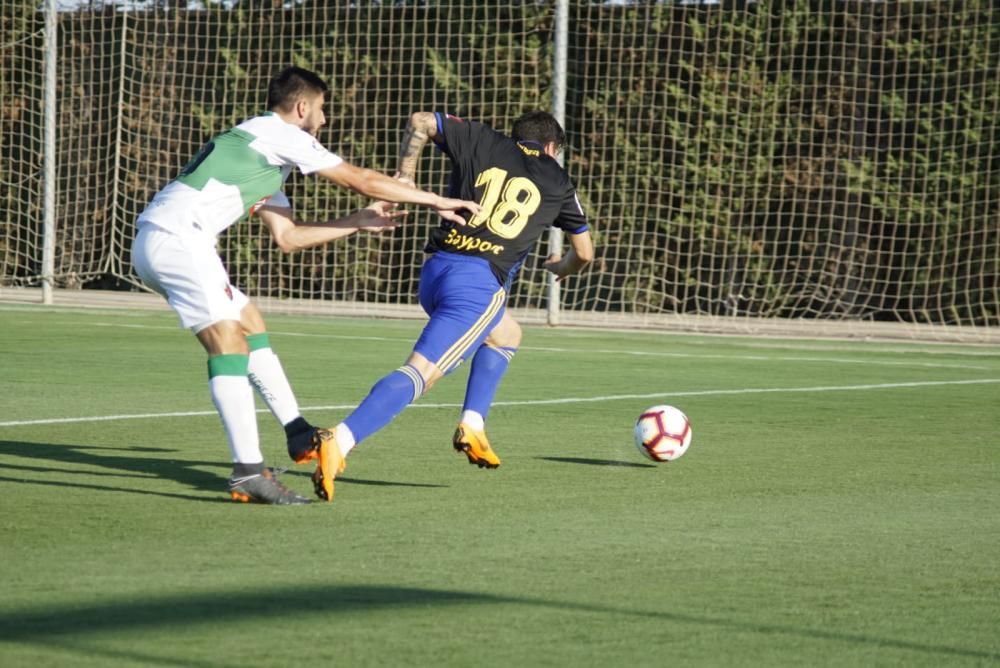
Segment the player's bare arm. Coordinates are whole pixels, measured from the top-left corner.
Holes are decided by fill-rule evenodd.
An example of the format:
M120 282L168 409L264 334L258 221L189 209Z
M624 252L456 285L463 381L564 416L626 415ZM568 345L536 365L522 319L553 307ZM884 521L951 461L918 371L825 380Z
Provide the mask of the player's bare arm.
M465 220L457 211L466 210L474 214L479 212L480 207L477 203L453 198L442 197L434 193L418 189L399 180L369 169L343 162L334 167L322 170L316 173L340 186L374 199L398 203L409 203L433 208L445 219L458 224L464 224Z
M422 150L429 140L435 137L437 132L437 124L434 114L429 112L415 112L410 118L401 141L398 159L398 177L414 185L416 170Z
M284 252L289 253L321 245L333 240L345 237L362 230L379 232L398 226L407 212L395 209L395 205L384 201L377 201L367 207L335 220L320 222L307 222L296 219L291 209L286 207L263 206L258 212L261 220L269 229L276 244Z
M558 281L579 272L594 259L594 250L592 238L590 232L584 232L579 234L570 235L570 243L571 247L568 253L564 256L557 254L550 255L544 265L545 269L556 275Z

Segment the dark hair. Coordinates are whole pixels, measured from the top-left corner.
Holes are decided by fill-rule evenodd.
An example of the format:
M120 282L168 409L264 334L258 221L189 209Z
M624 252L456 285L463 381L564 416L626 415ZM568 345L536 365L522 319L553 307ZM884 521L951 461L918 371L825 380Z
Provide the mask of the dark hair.
M515 140L523 140L537 142L544 145L554 141L557 147L562 147L565 142L565 132L556 119L548 112L537 110L525 113L514 122L512 134Z
M308 94L315 95L324 94L329 91L328 85L317 74L299 67L290 66L279 73L269 82L267 104L269 109L273 110L278 109L289 111L300 97Z

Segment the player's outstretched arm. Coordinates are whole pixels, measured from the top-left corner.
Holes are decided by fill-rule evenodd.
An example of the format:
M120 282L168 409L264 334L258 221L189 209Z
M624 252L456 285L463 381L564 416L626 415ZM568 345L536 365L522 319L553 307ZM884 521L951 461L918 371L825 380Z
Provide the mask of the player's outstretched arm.
M257 214L268 228L276 244L284 252L288 253L313 247L350 235L360 230L380 232L397 227L408 212L395 209L395 204L377 200L367 207L356 211L338 219L322 222L305 222L294 219L291 208L263 206Z
M369 169L356 166L343 162L334 167L322 170L316 173L340 186L374 199L398 203L409 203L433 208L445 219L462 225L466 221L458 212L465 209L473 214L478 213L480 208L477 203L453 198L442 197L436 194L418 189L402 181Z
M558 276L556 280L560 281L568 276L578 273L594 259L594 250L592 237L588 230L579 234L570 235L570 250L564 257L557 254L550 255L544 265L545 269Z

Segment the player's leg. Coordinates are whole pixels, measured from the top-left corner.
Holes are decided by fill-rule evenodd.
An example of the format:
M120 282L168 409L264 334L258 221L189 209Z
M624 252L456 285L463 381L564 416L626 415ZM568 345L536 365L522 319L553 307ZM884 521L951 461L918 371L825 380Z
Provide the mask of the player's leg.
M503 319L490 333L486 340L477 350L472 360L461 421L477 429L482 429L500 382L521 343L522 333L520 325L509 313L505 313Z
M453 438L453 446L466 454L471 463L488 468L494 459L499 463L485 434L485 421L500 382L520 344L522 334L520 326L508 312L503 317L474 355L471 366L462 414Z
M238 320L222 320L206 326L195 333L208 355L209 393L219 414L227 435L234 464L234 473L243 473L252 469L263 469L263 457L259 445L253 390L248 378L248 348Z
M315 492L319 498L330 501L334 493L334 478L345 470L346 456L358 443L388 424L411 403L421 396L442 374L438 368L414 351L403 366L384 376L375 383L365 398L344 421L332 428L316 430L316 436L308 445L294 450L289 446L290 456L299 464L316 458L317 468L312 477Z
M151 226L142 226L133 249L133 258L138 273L145 283L163 295L179 317L182 326L192 331L208 353L209 392L223 424L231 450L233 473L230 479L230 492L234 499L284 504L309 501L279 484L264 465L259 445L253 391L248 379L249 351L240 323L240 310L247 303L245 295L230 286L225 269L210 243L200 239L182 237Z
M345 455L356 445L387 425L410 404L417 400L439 379L443 376L442 370L417 351L413 351L404 365L378 380L360 405L338 427L338 442Z
M256 306L248 301L240 313L241 326L246 338L249 351L248 377L252 386L284 429L289 453L309 448L317 430L302 417L297 401L279 358L273 351L263 318Z
M476 349L503 316L506 294L493 277L487 264L444 259L436 262L437 255L427 262L421 272L420 299L430 318L406 363L377 381L364 400L343 422L327 432L324 447L337 449L339 456L331 452L330 461L325 464L321 449L320 464L314 479L318 496L329 500L332 496L333 477L343 469L344 458L352 448L388 424L392 419L429 389L439 378L457 368L469 351Z
M249 348L239 320L222 320L200 330L195 334L209 355L208 364L210 394L221 419L228 438L233 460L233 469L229 482L230 496L237 501L248 502L253 501L282 505L306 504L309 500L290 490L278 481L270 469L265 466L259 444L253 390L249 380Z
M446 372L450 371L469 355L476 353L491 333L506 334L505 342L519 341L520 330L515 321L506 314L506 293L502 289L491 294L488 292L497 288L495 279L491 281L492 272L486 262L469 264L447 254L438 255L463 269L460 271L449 271L451 289L440 294L441 302L435 315L441 312L442 318L464 313L469 286L476 286L481 292L480 303L486 303L487 295L489 300L489 320L480 317L472 328L459 328L462 350L448 351L442 357L442 366L454 364L445 368ZM456 450L465 454L469 462L482 468L496 468L502 462L491 447L481 429L475 433L459 428L454 434L453 445ZM441 349L434 350L433 343L436 337L429 335L422 338L416 349L426 353L430 359L437 359ZM481 330L486 336L478 335ZM460 359L454 362L456 354ZM422 304L425 297L422 291Z

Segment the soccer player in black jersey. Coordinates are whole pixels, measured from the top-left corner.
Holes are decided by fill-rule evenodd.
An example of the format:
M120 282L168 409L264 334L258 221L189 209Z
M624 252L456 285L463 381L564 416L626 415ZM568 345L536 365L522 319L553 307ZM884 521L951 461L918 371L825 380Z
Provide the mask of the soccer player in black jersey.
M470 355L472 362L463 411L452 446L479 467L495 468L501 464L485 435L485 420L499 383L521 340L521 327L505 310L508 290L524 260L542 234L553 224L569 234L571 249L564 257L550 256L544 266L560 279L580 271L594 256L587 221L570 178L556 159L566 136L553 115L536 110L518 118L509 137L479 122L468 122L447 114L419 112L412 115L400 149L398 177L412 185L420 152L430 139L453 163L448 196L478 202L481 210L462 225L444 220L432 233L425 250L431 254L421 270L419 298L430 318L405 365L379 380L361 404L337 427L320 431L319 465L313 479L318 497L332 500L334 477L344 469L344 457L354 446L390 422L400 412Z

